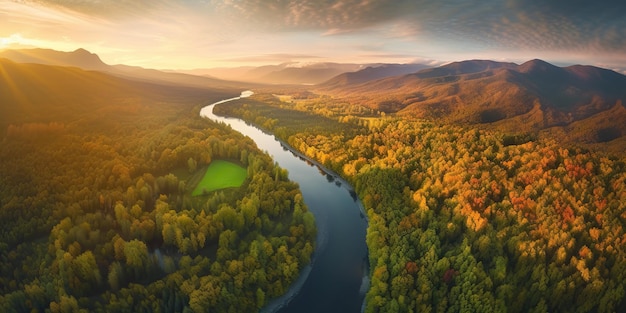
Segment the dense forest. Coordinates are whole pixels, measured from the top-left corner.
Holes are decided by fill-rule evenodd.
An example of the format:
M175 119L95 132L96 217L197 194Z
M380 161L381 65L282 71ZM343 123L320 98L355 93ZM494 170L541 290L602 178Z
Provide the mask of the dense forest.
M273 132L296 149L336 171L354 185L366 208L369 221L367 236L372 283L366 297L366 312L613 312L626 310L626 160L624 155L613 155L571 146L562 146L556 141L529 134L509 134L433 122L377 115L373 111L355 104L331 102L327 107L321 99L311 101L305 92L289 96L262 94L216 107L219 113L240 117Z
M46 68L63 79L77 78L74 93L58 93L60 98L48 98L45 92L38 94L39 99L24 101L14 92L27 89L15 88L3 94L3 102L14 93L13 106L2 104L4 129L0 141L0 312L201 312L255 312L273 298L283 294L312 256L316 229L313 216L304 205L297 185L287 179L286 171L276 166L269 156L258 150L253 142L230 128L201 118L199 112L202 103L224 96L224 92L179 90L167 95L163 86L155 96L153 85L147 93L129 87L107 99L72 101L80 98L81 84L98 84L89 78L95 74L110 83L117 79L74 69ZM235 163L246 169L247 177L242 186L191 196L191 192L211 161L219 159ZM13 87L22 83L34 84L25 76L2 86ZM54 92L55 86L40 89Z

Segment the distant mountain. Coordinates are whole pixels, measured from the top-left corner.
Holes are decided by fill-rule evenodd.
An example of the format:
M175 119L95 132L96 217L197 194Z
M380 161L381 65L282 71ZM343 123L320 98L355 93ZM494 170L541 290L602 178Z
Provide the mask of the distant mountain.
M626 136L626 126L620 118L602 119L597 116L611 110L615 114L624 114L625 110L614 108L626 105L626 76L610 70L589 66L578 65L566 67L558 67L541 60L532 60L520 65L490 61L473 60L453 63L436 68L426 69L410 74L385 78L356 85L334 86L320 85L318 91L364 104L381 111L420 118L435 119L452 123L481 124L509 131L537 131L550 128L576 125L579 130L583 124L590 132L584 136L590 142L606 141ZM591 125L584 121L593 118L604 121L605 125ZM607 128L604 135L598 133L602 128Z
M30 49L8 50L0 51L0 58L6 58L18 63L33 63L49 65L70 66L77 67L88 70L108 71L111 69L110 66L102 62L98 55L91 53L81 48L71 52L65 52L47 49L42 49L36 48L34 49Z
M366 64L321 62L317 63L308 63L288 62L276 65L268 65L256 67L244 66L244 67L183 70L176 72L198 75L208 76L228 80L250 82L254 82L262 84L321 85L329 88L361 83L372 80L415 72L430 66L419 64L386 64L376 63Z
M203 74L223 79L268 84L295 84L299 85L306 84L318 84L342 73L360 70L369 65L356 64L328 63L313 63L307 64L291 62L275 65L270 65L254 67L219 68L199 70L183 71L186 73Z
M276 84L316 84L336 75L343 72L343 70L335 68L286 68L279 71L272 72L265 75L260 78L260 81L269 82Z
M179 70L173 70L172 72L184 73L194 75L210 77L226 80L233 81L251 81L248 79L246 79L247 73L255 68L251 66L243 66L239 67L230 67L208 68L201 69Z
M376 66L369 66L355 72L351 72L343 73L330 79L320 84L320 87L327 88L335 88L350 85L355 85L382 78L402 75L416 72L431 67L423 64L383 64Z
M517 67L517 64L513 63L509 63L486 60L467 60L469 61L455 62L440 67L423 70L415 74L415 76L423 79L437 77L478 73L491 70L503 68L513 69Z
M229 81L219 79L211 77L172 72L167 72L151 69L147 69L140 67L124 65L113 65L108 72L116 76L139 81L160 83L167 84L176 84L185 86L205 88L206 87L218 88L216 87L227 88L250 88L254 86L254 84Z
M66 123L77 122L74 117L83 115L98 116L102 118L118 118L114 116L107 116L107 112L129 112L149 104L168 102L179 102L186 99L195 105L200 101L205 101L237 94L232 90L209 88L197 88L168 84L158 84L125 79L99 71L87 71L74 67L66 67L29 63L18 63L0 57L0 67L5 75L0 75L0 138L10 124L19 125L23 123L47 123L51 122ZM68 117L69 111L74 118Z
M65 52L47 49L24 49L20 50L6 50L0 52L0 56L11 60L18 63L32 63L48 65L65 66L77 67L86 70L92 70L104 72L128 79L146 82L173 84L194 87L217 87L232 88L230 87L243 88L250 87L250 84L244 85L240 83L226 81L214 78L180 73L173 73L133 66L121 65L109 65L102 62L98 55L89 52L83 49L78 49L71 52Z

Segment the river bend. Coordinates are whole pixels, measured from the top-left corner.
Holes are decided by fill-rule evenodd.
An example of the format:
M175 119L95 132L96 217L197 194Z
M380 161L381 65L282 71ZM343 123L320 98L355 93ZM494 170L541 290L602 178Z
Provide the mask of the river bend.
M240 96L216 102L203 108L199 115L215 121L228 124L235 130L253 139L259 148L271 155L274 161L289 172L289 179L298 183L305 203L316 218L317 231L316 246L311 264L302 271L297 281L292 284L285 295L271 301L261 312L361 312L364 297L369 285L367 262L367 247L365 241L367 221L360 202L353 190L346 182L335 174L325 169L319 164L290 149L274 137L239 119L217 116L212 113L215 105L247 97L254 94L250 91L243 91Z

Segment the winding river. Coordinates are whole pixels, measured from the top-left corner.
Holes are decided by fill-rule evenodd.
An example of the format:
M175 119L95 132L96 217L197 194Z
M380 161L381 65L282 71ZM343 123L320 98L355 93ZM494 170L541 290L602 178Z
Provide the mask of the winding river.
M353 190L345 181L316 163L289 149L274 137L236 118L226 118L212 114L215 105L247 97L254 94L250 91L243 91L241 96L216 102L202 109L200 115L212 120L228 124L234 129L254 140L259 148L269 153L278 164L289 172L289 178L299 184L304 201L316 218L317 232L317 241L312 263L302 271L298 280L292 284L285 295L270 302L261 312L360 312L369 283L367 263L367 249L365 240L367 221L360 202Z

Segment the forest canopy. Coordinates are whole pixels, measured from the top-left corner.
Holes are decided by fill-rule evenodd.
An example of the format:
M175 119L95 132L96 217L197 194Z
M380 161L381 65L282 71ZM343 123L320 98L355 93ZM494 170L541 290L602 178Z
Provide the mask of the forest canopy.
M199 117L200 104L228 97L225 91L160 88L157 94L133 87L107 99L88 100L62 96L46 102L45 97L28 100L37 111L29 115L29 107L1 107L12 112L1 120L7 126L0 141L0 306L2 312L48 311L53 312L203 312L207 311L234 312L256 311L273 298L283 294L311 258L316 230L310 221L313 217L304 204L297 185L287 179L287 172L275 165L269 156L258 150L252 141L226 126ZM227 161L243 170L243 182L232 188L210 191L198 197L191 197L192 190L208 165ZM95 84L91 76L102 76L74 69L45 68L60 79L72 74L81 77L74 87L81 93L82 84ZM34 85L53 93L55 87ZM3 100L11 101L11 94L3 94ZM26 103L13 99L18 106Z
M366 296L366 312L612 312L626 310L626 231L626 161L623 155L613 155L571 146L562 146L556 141L525 134L508 134L427 121L385 116L375 117L356 104L325 103L324 99L280 101L288 97L257 94L252 98L217 107L222 114L240 117L271 131L301 152L339 173L355 187L366 208L369 221L367 240L371 270L371 287ZM324 132L310 132L305 123L292 123L304 116Z

